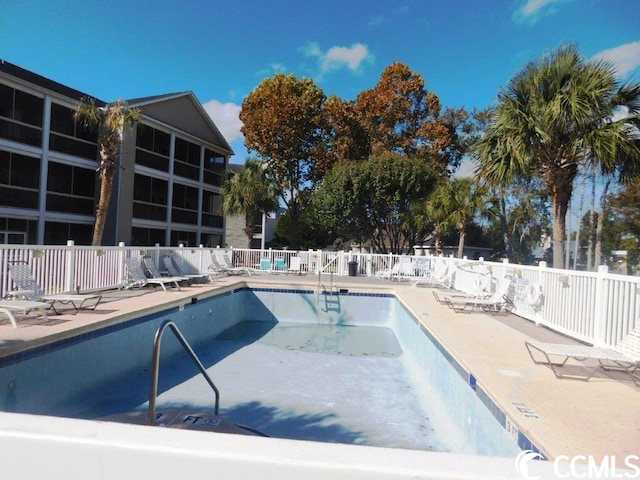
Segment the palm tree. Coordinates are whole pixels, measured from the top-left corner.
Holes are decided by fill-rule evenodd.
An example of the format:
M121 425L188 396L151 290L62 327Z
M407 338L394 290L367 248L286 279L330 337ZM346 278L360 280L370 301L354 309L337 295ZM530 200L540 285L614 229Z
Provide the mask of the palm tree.
M475 144L474 149L479 161L478 173L492 184L506 185L517 176L539 176L545 184L553 212L553 262L556 267L563 265L564 251L565 219L578 167L596 165L604 173L619 173L621 181L629 181L640 175L640 150L637 137L637 126L640 122L640 84L623 84L617 79L613 65L603 61L583 61L575 46L564 46L528 65L499 92L497 105L484 138Z
M227 215L244 215L246 220L244 231L247 237L249 248L254 235L256 223L262 213L274 211L278 208L278 196L275 184L268 176L263 162L248 157L243 168L236 174L229 172L222 186L223 201L222 206L222 214Z
M141 117L140 111L135 108L129 108L124 100L120 100L102 107L98 107L93 98L83 98L74 114L74 119L86 127L98 129L98 141L100 160L97 170L101 179L100 194L96 214L92 243L95 246L101 245L109 205L113 188L113 178L117 167L124 134L124 127L139 121Z
M436 254L442 253L442 238L447 232L455 229L459 235L459 239L457 256L462 259L464 250L467 229L477 214L482 214L488 216L494 214L487 188L479 185L470 178L454 178L438 185L427 202L427 208L428 214L434 226L434 236L436 243Z

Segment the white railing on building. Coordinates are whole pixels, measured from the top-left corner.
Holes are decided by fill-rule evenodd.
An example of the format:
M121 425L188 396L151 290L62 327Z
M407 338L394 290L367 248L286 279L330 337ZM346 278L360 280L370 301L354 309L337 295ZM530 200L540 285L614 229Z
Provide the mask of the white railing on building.
M640 278L609 273L606 266L595 272L573 271L549 268L543 262L538 266L533 266L446 257L403 256L390 254L373 254L356 252L311 250L231 249L234 265L259 268L262 259L268 259L270 264L274 264L276 258L282 258L288 266L292 256L300 257L301 273L331 273L337 276L349 275L349 262L357 262L357 275L371 277L382 271L389 272L402 260L417 265L416 275L432 272L436 261L445 261L455 268L452 287L457 290L472 292L477 285L479 276L491 275L493 288L507 275L513 280L510 295L516 307L514 313L531 321L590 344L615 346L640 320ZM14 287L11 281L8 267L11 262L26 262L31 266L35 279L48 294L75 291L84 292L120 288L126 286L125 258L146 255L151 255L159 266L163 255L172 255L185 273L208 272L210 255L204 247L162 247L158 245L143 247L132 247L122 244L112 247L75 246L70 240L66 246L0 245L0 295L3 299ZM390 273L387 279L412 279L411 275L392 277Z

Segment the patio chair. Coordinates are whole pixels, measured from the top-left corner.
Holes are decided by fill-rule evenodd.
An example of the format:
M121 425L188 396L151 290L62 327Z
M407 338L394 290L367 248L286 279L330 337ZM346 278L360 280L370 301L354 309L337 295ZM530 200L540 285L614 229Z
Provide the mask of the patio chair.
M9 265L9 269L10 275L18 290L8 292L7 295L18 299L27 300L34 302L43 302L47 303L49 308L57 314L62 313L55 306L56 303L72 307L74 315L81 310L95 310L103 296L99 294L74 294L70 293L46 294L36 281L32 274L30 266L25 263L14 263Z
M25 315L32 310L38 310L41 316L46 320L48 320L46 312L50 305L44 302L36 302L28 300L5 300L0 302L0 312L8 317L13 327L18 328L14 313L21 313Z
M391 269L378 270L375 274L376 277L382 279L395 280L399 281L405 279L415 276L415 273L413 265L411 262L410 258L400 256L398 262L393 265Z
M181 269L178 266L178 262L170 255L164 255L162 258L163 265L170 276L175 277L183 277L190 281L200 279L204 281L211 281L213 274L211 273L202 273L188 274L182 273Z
M287 266L285 259L282 257L278 257L274 259L274 263L272 272L287 272L288 267Z
M524 342L532 361L536 364L541 364L550 367L557 378L572 378L588 381L599 370L625 371L636 386L640 388L640 324L629 333L614 347L595 347L584 345L575 345L539 342L531 340ZM576 373L576 369L562 369L570 359L581 361L588 360L594 360L598 362L595 366L581 365L583 374Z
M144 268L150 277L156 279L160 278L165 279L172 279L178 282L186 282L189 278L182 276L175 276L165 275L159 270L151 256L145 255L143 258L143 262Z
M492 295L491 290L492 278L490 274L477 274L474 280L474 286L471 292L440 293L433 291L433 295L437 302L446 306L448 301L455 302L470 301L476 299L486 299Z
M287 273L291 273L293 274L300 275L303 273L301 269L301 261L300 257L296 256L294 256L290 258L290 262L289 266L287 270Z
M441 260L437 260L433 270L430 275L423 276L411 282L411 286L415 287L420 286L451 288L456 269L455 264Z
M445 304L458 313L470 313L479 307L486 312L494 312L509 311L516 307L508 296L508 292L511 285L511 281L510 277L505 277L496 290L488 297L463 298L449 297L444 299Z
M128 283L125 288L142 287L149 285L158 285L162 287L163 291L167 291L166 286L168 284L172 284L180 291L180 287L179 282L183 279L171 277L165 277L151 278L147 277L143 270L138 258L129 257L124 260L127 268Z
M270 273L272 270L272 264L269 258L261 258L259 266L259 270L262 272L266 272Z
M211 258L212 263L211 264L210 269L221 273L226 273L232 275L240 275L242 274L251 275L253 269L246 267L234 267L230 258L226 254L223 250L218 249L214 249Z

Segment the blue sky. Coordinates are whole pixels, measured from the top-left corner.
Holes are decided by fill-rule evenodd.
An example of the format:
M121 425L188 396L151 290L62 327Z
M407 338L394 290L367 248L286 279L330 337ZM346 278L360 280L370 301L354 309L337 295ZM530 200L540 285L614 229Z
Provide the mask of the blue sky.
M447 1L337 0L308 1L302 0L109 0L2 0L0 7L0 58L106 101L192 90L236 152L233 163L243 163L247 155L239 130L238 114L243 98L265 78L281 72L314 79L327 95L335 94L344 99L354 99L359 92L374 87L385 67L398 60L425 78L426 88L439 96L442 105L483 109L492 104L497 93L526 63L563 44L576 43L585 58L603 57L617 65L621 78L640 82L640 0L451 0Z

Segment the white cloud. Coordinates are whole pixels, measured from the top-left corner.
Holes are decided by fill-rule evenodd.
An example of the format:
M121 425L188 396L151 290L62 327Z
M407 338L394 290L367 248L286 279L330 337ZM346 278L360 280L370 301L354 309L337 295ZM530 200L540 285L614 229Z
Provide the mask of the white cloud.
M368 48L364 45L359 43L353 45L349 48L345 47L333 47L328 50L322 62L322 70L325 71L333 70L341 67L345 65L352 71L357 71L361 64L368 56Z
M515 10L513 17L515 21L522 22L535 23L543 16L554 14L557 10L553 7L560 3L566 2L568 0L520 0L520 7Z
M640 41L637 41L602 51L592 57L593 60L602 60L612 63L616 69L619 76L624 77L629 73L640 67Z
M243 137L240 131L242 124L239 117L241 106L233 103L222 103L214 99L203 104L203 107L220 131L229 144Z
M367 26L372 27L376 27L381 25L386 22L385 21L385 17L382 15L379 15L372 17L368 20L367 25Z
M366 45L359 43L355 43L349 47L339 46L335 46L330 48L324 53L317 43L312 42L299 49L302 53L308 56L317 58L322 73L339 69L345 67L354 72L358 72L360 68L365 61L372 61L373 57L369 52Z

